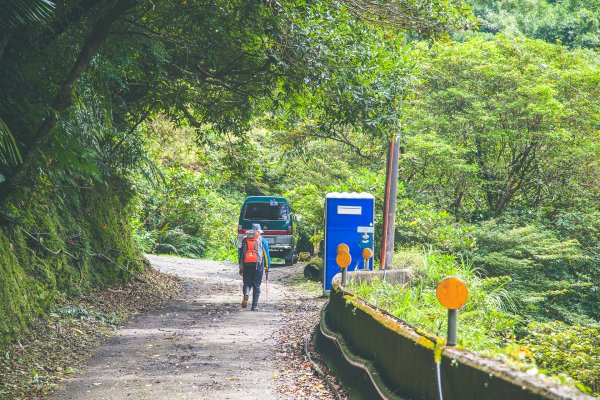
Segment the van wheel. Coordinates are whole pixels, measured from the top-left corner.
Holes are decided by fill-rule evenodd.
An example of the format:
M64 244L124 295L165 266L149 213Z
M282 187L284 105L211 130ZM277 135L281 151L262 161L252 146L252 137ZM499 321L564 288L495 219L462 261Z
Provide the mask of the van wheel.
M294 253L295 252L291 251L290 252L286 254L285 259L285 265L288 266L293 266L294 262Z

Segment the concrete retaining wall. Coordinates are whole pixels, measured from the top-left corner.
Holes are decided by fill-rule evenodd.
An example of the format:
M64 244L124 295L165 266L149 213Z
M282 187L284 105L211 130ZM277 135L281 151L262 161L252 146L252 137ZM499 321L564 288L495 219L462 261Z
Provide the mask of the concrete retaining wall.
M537 376L532 376L510 368L498 361L481 357L467 351L454 348L444 348L442 344L436 345L436 339L419 334L416 330L384 312L365 303L340 286L340 278L336 277L330 299L322 316L321 328L322 342L329 342L328 346L337 346L339 351L346 354L344 362L365 365L364 371L375 385L386 386L377 391L382 398L396 398L420 400L439 400L434 352L441 353L441 383L444 400L536 400L547 399L562 400L566 399L589 400L593 398L573 389L559 385ZM371 273L352 274L351 279L365 280L372 276L382 276L380 271ZM402 283L410 278L405 272L396 270L391 278Z

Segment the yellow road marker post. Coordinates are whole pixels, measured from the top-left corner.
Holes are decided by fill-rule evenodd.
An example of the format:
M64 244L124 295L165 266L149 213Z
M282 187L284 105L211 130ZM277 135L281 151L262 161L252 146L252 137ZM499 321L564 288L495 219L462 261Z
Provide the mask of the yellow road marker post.
M373 257L373 250L370 248L365 248L362 250L363 264L363 268L364 270L368 270L368 264L369 260Z
M342 285L347 287L347 267L352 263L352 258L350 254L348 245L341 243L337 248L337 252L336 261L337 265L342 269Z
M349 249L350 250L348 245L344 243L340 243L337 247L337 254L344 251L348 253L349 253Z
M438 285L436 291L436 296L441 304L448 309L448 325L447 346L456 346L457 340L457 310L466 304L468 297L468 289L466 285L463 281L456 277L451 276L443 279Z

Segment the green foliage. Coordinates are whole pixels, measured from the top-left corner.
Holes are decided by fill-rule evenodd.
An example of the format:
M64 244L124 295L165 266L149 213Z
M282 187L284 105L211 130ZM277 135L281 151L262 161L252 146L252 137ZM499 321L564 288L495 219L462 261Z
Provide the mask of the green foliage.
M0 164L6 166L18 163L22 161L22 159L14 138L11 132L5 123L0 119ZM0 181L4 180L3 176L0 172Z
M423 269L425 266L427 261L422 249L415 248L399 248L394 251L393 259L391 268L396 269Z
M384 178L381 174L362 168L357 171L352 172L351 164L338 161L329 166L322 166L320 179L313 179L311 183L307 183L288 189L284 194L291 203L296 213L301 216L300 227L300 233L308 238L312 244L316 246L323 240L324 218L324 199L326 194L330 192L345 191L366 192L378 195L383 191ZM303 175L306 167L306 174L310 174L309 166L302 166L298 165L299 175ZM381 218L381 213L379 208L376 212L376 219ZM325 145L321 141L319 145ZM301 182L305 181L301 177Z
M200 238L186 234L181 229L177 228L172 230L167 230L163 232L157 232L154 247L151 252L158 254L173 254L191 258L201 258L206 254L207 243Z
M4 222L0 232L0 335L13 338L33 317L47 309L59 292L69 292L129 278L140 267L138 250L130 234L134 225L137 244L146 251L165 252L191 257L234 259L237 218L243 198L251 194L284 194L302 217L299 226L306 246L317 245L323 238L323 198L328 191L367 191L376 195L376 229L380 229L385 145L392 133L402 139L400 174L402 182L397 217L397 244L432 248L424 259L409 251L396 256L396 265L413 264L420 284L399 290L380 283L379 291L398 313L439 333L444 328L434 323L442 311L433 298L432 286L443 274L457 274L470 282L474 302L463 311L469 346L477 348L506 341L515 322L505 306L529 319L554 319L589 324L598 319L599 199L600 146L598 142L600 70L594 53L533 40L486 35L456 43L445 40L427 44L409 43L418 37L445 37L441 32L471 24L470 11L463 1L374 2L365 8L357 1L251 2L236 0L165 2L149 7L133 7L112 22L110 34L88 65L80 65L81 76L63 99L57 97L101 15L105 15L114 2L62 2L54 8L48 0L0 4L0 134L0 198L12 193L1 207L22 223ZM499 30L524 34L573 47L598 48L598 5L592 1L498 0L474 3L487 33ZM21 171L20 154L32 166L18 192L4 180ZM56 121L51 134L35 147L43 120ZM57 100L74 103L66 112L55 113ZM414 300L426 305L422 310L405 306ZM478 277L471 264L483 269L489 278ZM505 291L506 276L512 277L510 297ZM134 191L133 211L128 206Z
M162 116L158 116L150 124L146 124L141 128L148 138L143 145L164 178L164 184L153 186L139 176L135 185L140 195L137 200L135 222L138 227L136 234L137 241L143 246L144 251L178 255L195 258L209 258L235 260L237 256L236 234L240 208L245 196L239 188L259 187L263 184L259 175L252 177L249 183L242 174L236 176L237 166L244 164L244 168L249 168L253 159L259 169L260 153L242 155L235 136L229 138L235 142L227 141L220 146L216 144L197 145L196 130L185 127L177 127ZM247 147L258 148L257 136L253 134ZM239 164L232 164L232 159L239 159Z
M53 15L53 11L55 7L55 3L51 1L47 0L24 1L18 0L12 0L3 3L0 7L0 28L6 29L28 24L35 23L48 19Z
M109 136L114 132L106 128L110 121L97 103L91 101L86 105L83 101L71 113L72 117L57 129L58 140L50 146L44 155L42 172L34 182L20 189L3 202L0 234L3 238L0 263L6 269L0 275L2 317L0 319L0 346L4 346L21 332L38 316L51 308L58 295L78 293L89 288L130 279L134 273L142 268L141 256L131 237L129 201L131 194L123 180L99 167L103 148L100 138Z
M562 384L573 384L584 392L592 391L598 394L598 363L600 359L600 333L597 326L568 325L559 321L528 323L526 327L521 326L528 320L514 314L520 311L520 304L513 302L513 286L521 284L506 276L482 278L481 271L475 270L469 262L457 263L452 256L429 252L424 255L413 249L404 249L396 254L395 262L396 268L409 267L414 271L410 283L403 285L391 284L378 279L351 284L351 289L368 302L382 308L408 323L431 334L444 337L446 333L446 309L439 304L435 290L439 282L446 276L457 276L465 282L469 289L469 298L467 303L459 312L458 336L460 345L483 354L497 358L517 368L530 370L558 377Z
M301 64L293 66L310 72L303 80L300 95L289 98L285 86L279 94L287 97L277 115L289 127L313 132L317 135L329 137L348 144L347 135L354 130L367 133L373 137L385 137L396 131L400 125L403 102L411 94L413 63L403 36L381 29L374 29L369 25L354 19L342 9L337 14L330 14L316 7L306 7L291 27L295 46L301 50Z
M475 221L528 210L560 207L572 200L569 189L579 188L578 193L590 198L584 187L592 187L598 178L599 149L594 140L598 122L598 104L595 100L600 80L600 71L592 53L583 51L569 52L563 47L537 41L498 36L491 39L474 38L464 43L438 44L430 48L419 47L423 62L418 95L411 105L400 169L408 195L422 202L431 202L454 214L458 218Z
M475 240L472 233L475 227L457 221L452 215L445 211L437 210L430 205L419 204L407 198L398 198L397 209L396 232L395 241L403 245L416 245L433 246L440 251L463 254L475 247Z
M519 304L518 313L534 320L550 320L557 319L573 323L593 323L597 313L598 282L591 279L589 261L576 240L560 240L552 232L537 226L531 225L520 227L499 224L492 221L481 225L474 233L478 247L471 255L471 259L477 266L493 276L502 276L509 275L514 281L510 296Z
M475 13L481 21L480 31L493 33L502 32L524 35L528 37L544 40L553 43L561 43L570 47L584 47L597 50L600 46L600 6L596 0L563 0L559 1L541 0L522 1L514 0L473 0Z
M300 221L298 225L298 229L301 236L311 244L310 248L301 249L319 253L319 245L324 239L324 189L312 183L308 183L291 189L286 192L285 196L293 207L295 212L300 216Z
M33 303L29 297L27 279L26 273L13 252L11 250L11 244L7 236L2 232L0 232L0 264L1 270L0 274L3 284L0 293L0 335L0 346L3 347L9 343L10 339L14 337L26 328L27 321L31 319ZM38 297L43 297L43 294L38 293Z
M554 374L562 374L573 377L584 385L590 388L593 395L600 395L600 354L600 329L596 327L587 327L579 325L570 326L558 321L543 323L534 321L527 326L527 336L519 342L528 347L532 352L538 366L547 372ZM588 391L585 386L578 385L581 390Z
M544 266L550 267L554 266L566 268L570 265L576 264L585 260L581 253L577 242L573 240L565 241L558 240L551 232L543 230L535 226L516 227L511 225L501 225L493 221L482 224L475 232L478 244L478 254L483 258L475 260L484 264L489 271L496 274L511 271L516 273L521 272L528 274L534 269Z
M225 134L222 142L198 143L195 129L183 126L177 126L158 115L151 123L141 126L148 136L146 147L165 177L165 186L153 187L140 180L135 186L142 194L138 207L140 228L137 237L146 251L166 251L181 253L171 246L158 247L163 232L175 229L203 240L206 251L202 253L203 257L236 259L235 237L240 209L244 196L258 194L275 195L282 194L290 201L295 213L301 217L298 226L301 238L298 250L319 252L318 244L323 240L324 196L331 191L367 191L381 197L383 190L383 176L373 162L350 152L345 144L321 139L303 139L302 145L293 144L295 134L291 132L271 131L257 128L243 137ZM321 156L325 152L337 152L344 157L326 159ZM211 131L208 125L202 128L205 133ZM376 218L380 218L379 207Z
M164 187L146 187L148 191L141 200L140 221L144 230L155 233L146 239L152 243L147 250L162 253L171 253L194 258L212 257L225 257L222 259L232 259L237 256L236 243L237 226L240 208L244 197L241 193L225 189L218 191L219 185L218 181L203 173L190 171L180 167L176 168L163 169L166 183Z
M0 90L7 95L0 101L0 117L19 136L15 138L28 160L22 167L3 166L0 173L11 176L27 169L35 176L45 165L62 166L61 179L73 186L106 183L111 176L131 178L138 171L158 185L165 169L170 187L146 188L143 182L135 185L145 191L142 222L147 230L162 232L153 237L158 241L168 230L203 239L214 252L230 257L237 203L243 194L284 191L276 185L265 160L283 153L259 154L265 147L260 134L246 133L251 119L267 110L290 111L289 104L311 104L308 98L314 91L322 105L302 114L302 123L310 113L319 113L320 121L308 124L326 133L337 132L336 125L382 133L398 121L398 100L405 96L411 80L397 81L396 77L410 65L402 36L353 17L343 4L318 1L310 3L268 3L236 1L166 3L147 9L133 7L109 22L116 33L106 39L90 64L77 62L98 22L97 15L108 15L113 3L59 3L55 19L11 33L0 51L3 75L0 79ZM146 120L160 115L197 133L199 143L218 148L216 158L207 150L197 165L157 165L144 156L149 146L140 134ZM432 2L430 12L414 5L401 12L409 18L396 24L402 29L418 29L422 35L434 34L461 25L470 12L462 3ZM67 87L72 96L56 97L64 88L64 77L75 71L74 91ZM56 127L52 135L40 136L43 126ZM11 182L0 185L4 194L13 189ZM152 237L142 233L140 243L152 242ZM349 146L342 131L337 139ZM217 186L218 195L207 189ZM64 111L72 99L75 106ZM37 8L49 2L37 1ZM196 174L196 166L206 170ZM318 110L329 110L329 117ZM39 126L44 119L51 124ZM41 50L51 46L52 52Z
M424 245L461 255L468 255L471 261L490 276L511 276L511 297L519 306L516 311L526 318L588 324L598 320L598 229L595 217L600 205L597 188L600 154L596 139L598 105L595 100L600 74L594 55L586 51L569 51L563 47L537 41L498 35L492 38L472 38L462 43L437 44L430 48L416 48L423 61L417 97L412 101L400 163L400 176L404 182L403 204L399 207L398 238L401 244Z
M408 2L395 1L391 2L376 2L366 3L360 0L344 0L342 1L354 15L371 22L387 26L393 26L402 30L406 30L423 35L435 36L453 29L463 29L476 22L471 14L472 9L469 2L460 0L451 2L419 0Z
M402 121L404 103L413 93L415 62L409 54L406 36L412 32L424 36L436 36L449 30L466 27L472 20L471 8L463 1L448 1L414 2L371 3L367 5L353 0L347 0L331 4L318 2L295 4L287 8L289 29L288 41L283 49L282 58L293 52L293 59L282 65L287 73L302 76L300 81L284 82L277 92L279 103L283 105L277 114L288 128L303 130L349 144L348 135L354 132L366 133L372 137L385 138L399 131ZM295 89L295 93L290 97L289 89Z

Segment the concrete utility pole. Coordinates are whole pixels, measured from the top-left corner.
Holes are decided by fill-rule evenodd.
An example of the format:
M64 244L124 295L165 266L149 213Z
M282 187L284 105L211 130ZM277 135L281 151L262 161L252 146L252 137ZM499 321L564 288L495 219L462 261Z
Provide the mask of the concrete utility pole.
M389 142L388 149L386 173L386 180L384 206L382 247L381 254L381 269L387 269L391 266L393 257L394 249L395 219L396 213L397 188L398 178L399 142L398 138L394 135Z

